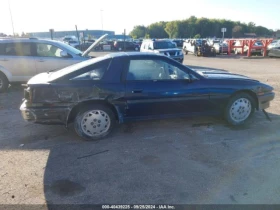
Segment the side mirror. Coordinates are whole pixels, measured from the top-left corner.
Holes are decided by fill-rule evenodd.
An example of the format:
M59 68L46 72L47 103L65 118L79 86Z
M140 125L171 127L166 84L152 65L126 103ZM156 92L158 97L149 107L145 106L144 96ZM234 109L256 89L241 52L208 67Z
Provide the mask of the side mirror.
M61 57L68 57L68 53L65 51L61 51L60 54Z

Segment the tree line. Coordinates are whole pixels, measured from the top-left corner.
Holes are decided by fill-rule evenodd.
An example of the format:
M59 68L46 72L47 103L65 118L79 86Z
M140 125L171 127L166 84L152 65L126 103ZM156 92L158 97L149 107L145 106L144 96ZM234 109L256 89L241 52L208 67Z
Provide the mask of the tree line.
M261 26L257 26L254 22L249 22L248 24L238 21L234 21L223 19L217 19L199 18L192 16L187 19L183 20L178 20L166 22L164 21L153 23L147 26L141 25L134 26L133 30L129 34L134 38L189 38L212 37L222 37L221 28L226 28L227 30L224 34L224 38L239 38L244 37L244 33L254 33L258 36L265 37L271 37L274 31L265 27Z

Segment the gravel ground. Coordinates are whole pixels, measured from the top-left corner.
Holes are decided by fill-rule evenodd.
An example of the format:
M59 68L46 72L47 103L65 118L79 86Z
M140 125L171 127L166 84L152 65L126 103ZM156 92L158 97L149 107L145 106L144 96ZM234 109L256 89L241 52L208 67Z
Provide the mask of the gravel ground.
M80 140L71 129L67 130L62 126L51 126L31 124L24 122L20 115L19 108L23 94L22 88L15 85L9 89L8 93L0 94L0 177L0 204L124 204L128 203L141 204L153 203L180 204L279 204L280 188L280 142L280 97L280 59L245 59L238 57L219 56L215 58L206 58L187 55L183 63L194 68L200 68L207 67L227 70L249 76L271 85L275 88L276 97L268 111L273 122L268 121L262 112L257 112L251 120L250 124L238 128L230 127L221 119L206 117L140 122L118 126L111 137L98 142L85 142Z

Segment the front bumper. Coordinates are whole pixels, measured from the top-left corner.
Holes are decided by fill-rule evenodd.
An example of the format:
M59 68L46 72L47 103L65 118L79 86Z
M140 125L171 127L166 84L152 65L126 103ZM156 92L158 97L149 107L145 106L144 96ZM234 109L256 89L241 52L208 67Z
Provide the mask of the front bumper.
M21 114L24 120L28 122L31 122L41 124L67 124L67 119L68 115L70 112L70 108L68 107L27 107L27 101L25 100L20 107Z
M275 95L275 93L273 92L271 92L266 94L259 96L258 95L259 107L258 106L259 110L262 110L268 108L270 105L270 101L272 101L274 99Z

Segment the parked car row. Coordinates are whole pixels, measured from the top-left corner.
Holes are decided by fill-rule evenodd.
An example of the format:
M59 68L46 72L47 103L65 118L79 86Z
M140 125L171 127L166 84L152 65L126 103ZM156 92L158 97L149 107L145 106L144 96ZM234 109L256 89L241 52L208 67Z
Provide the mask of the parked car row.
M191 53L196 55L197 49L197 47L201 46L202 42L206 42L208 46L212 46L215 50L217 54L221 54L226 53L227 55L229 51L229 47L227 42L226 41L222 42L219 40L196 39L186 39L183 44L182 50L186 53L185 54ZM280 40L275 40L270 44L268 45L267 50L267 56L274 57L280 57L279 52L280 44ZM254 43L254 47L255 48L251 49L251 53L254 54L263 55L263 50L264 46L262 42L263 41L257 41ZM242 41L240 40L236 40L233 44L234 47L231 49L231 53L238 54L242 54ZM247 54L249 47L246 43L243 50L243 54Z
M140 49L140 45L134 42L128 41L102 41L96 45L95 50L115 51L139 51ZM93 42L83 42L79 44L78 42L74 44L72 44L76 41L69 41L68 44L82 51L86 50L92 43Z

